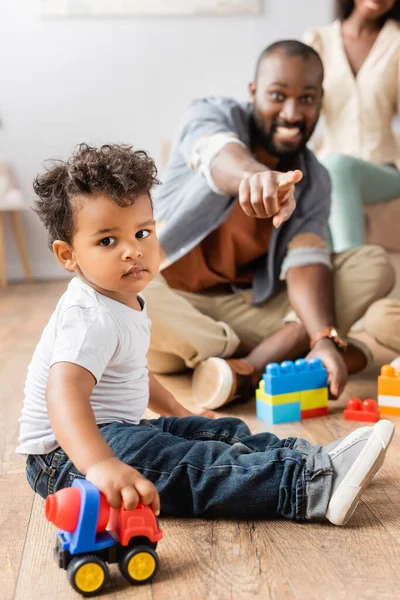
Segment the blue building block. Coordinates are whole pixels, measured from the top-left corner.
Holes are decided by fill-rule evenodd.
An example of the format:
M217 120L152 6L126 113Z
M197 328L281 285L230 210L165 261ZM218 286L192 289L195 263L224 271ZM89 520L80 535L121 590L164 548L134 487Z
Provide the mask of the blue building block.
M256 399L256 414L258 418L271 424L277 424L300 420L301 416L300 402L289 403L277 405L272 405Z
M276 363L270 363L267 367L263 375L265 394L278 395L327 387L327 372L319 358L314 358L309 360L299 359L295 362L289 361L285 361L280 364Z

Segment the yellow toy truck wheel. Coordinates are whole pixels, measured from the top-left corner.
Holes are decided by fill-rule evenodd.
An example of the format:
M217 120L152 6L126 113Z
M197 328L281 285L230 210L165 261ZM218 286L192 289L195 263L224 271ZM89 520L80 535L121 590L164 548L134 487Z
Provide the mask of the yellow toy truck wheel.
M67 571L68 580L75 591L86 597L97 595L105 586L109 578L109 572L108 567L105 562L95 555L88 555L86 556L80 556L72 559L68 566Z
M122 558L119 563L120 570L122 574L131 584L140 585L150 581L156 574L158 567L158 557L156 552L150 547L145 545L141 545L129 549Z

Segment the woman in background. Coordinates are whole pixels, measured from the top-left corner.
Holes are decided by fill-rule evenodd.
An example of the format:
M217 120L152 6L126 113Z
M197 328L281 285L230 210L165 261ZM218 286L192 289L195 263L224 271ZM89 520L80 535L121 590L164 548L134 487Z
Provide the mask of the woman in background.
M320 54L325 67L323 113L325 120L325 127L321 160L328 170L332 181L332 203L330 225L333 250L338 253L365 243L364 220L364 204L388 201L400 196L400 159L399 150L392 126L393 117L399 113L400 97L400 0L336 0L336 8L339 19L327 26L305 33L305 42L310 45Z
M320 54L325 67L323 113L325 120L324 140L320 155L331 176L332 184L332 202L330 227L333 250L337 252L348 250L364 243L365 239L364 214L364 204L385 202L400 197L400 154L393 128L393 118L400 113L400 0L336 0L337 20L330 25L306 32L304 41L310 45ZM365 329L379 342L400 354L400 301L392 298L386 298L372 304L365 317ZM392 225L400 230L400 223ZM396 365L400 370L400 357ZM390 331L392 335L383 334Z

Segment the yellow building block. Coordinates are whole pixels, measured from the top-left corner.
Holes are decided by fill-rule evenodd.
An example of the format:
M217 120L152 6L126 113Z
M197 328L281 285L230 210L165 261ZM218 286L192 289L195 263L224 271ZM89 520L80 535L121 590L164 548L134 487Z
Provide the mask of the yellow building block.
M301 410L308 410L316 408L324 407L328 405L328 392L327 388L321 388L310 390L306 390L277 395L271 395L264 392L264 382L262 379L256 392L256 399L271 405L278 405L296 402L300 402L301 406Z
M278 405L296 402L300 402L300 392L286 393L288 394L273 395L267 394L262 390L260 386L256 391L256 400L266 403L270 405Z
M317 388L319 389L308 390L304 390L300 392L300 396L301 410L307 410L324 407L328 406L328 388Z
M384 365L381 369L381 373L378 379L378 395L400 396L400 375L396 375L396 372L393 366L389 365Z

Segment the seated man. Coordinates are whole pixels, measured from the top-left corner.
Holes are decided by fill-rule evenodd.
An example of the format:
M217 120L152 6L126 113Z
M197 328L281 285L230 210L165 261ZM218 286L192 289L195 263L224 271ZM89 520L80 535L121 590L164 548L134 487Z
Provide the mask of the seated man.
M306 356L320 357L328 370L331 396L336 397L342 393L348 374L365 368L368 358L368 349L345 337L351 327L374 301L386 295L393 285L394 275L385 251L381 247L365 246L331 256L327 249L327 227L330 205L330 177L306 145L317 123L322 99L323 68L318 53L299 41L282 41L269 46L261 55L257 64L255 80L249 84L249 103L240 103L231 99L211 97L194 101L186 111L159 189L154 199L160 241L163 253L162 272L145 291L149 316L153 325L148 368L157 373L173 373L188 367L194 368L193 391L200 403L209 408L218 408L240 395L251 397L256 383L267 363Z

